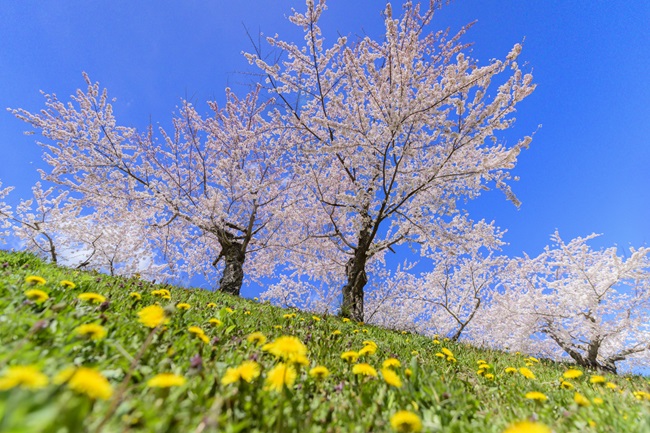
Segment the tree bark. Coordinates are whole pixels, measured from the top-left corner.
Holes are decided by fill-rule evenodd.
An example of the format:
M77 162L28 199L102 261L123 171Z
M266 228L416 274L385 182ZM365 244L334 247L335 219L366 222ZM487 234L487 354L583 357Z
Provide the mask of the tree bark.
M231 233L222 230L218 237L222 249L218 258L213 263L214 267L223 256L225 264L222 277L219 282L219 291L221 291L235 296L239 296L244 276L245 249L243 243L236 241Z
M368 257L367 253L370 245L370 237L367 230L365 230L360 233L358 247L355 249L354 254L348 261L346 265L346 270L347 282L342 290L343 297L343 301L341 309L341 316L346 317L359 322L363 322L364 318L364 288L368 280L365 269Z

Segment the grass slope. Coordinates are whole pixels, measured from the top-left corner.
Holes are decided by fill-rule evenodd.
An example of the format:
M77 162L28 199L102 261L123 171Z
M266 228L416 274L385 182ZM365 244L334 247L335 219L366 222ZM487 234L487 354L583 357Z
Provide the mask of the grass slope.
M301 312L288 311L266 304L206 291L157 286L137 279L125 279L61 268L44 263L29 254L0 252L0 431L23 432L258 432L364 432L419 431L451 432L516 432L550 431L512 423L530 418L559 432L650 432L650 387L644 378L607 375L604 383L590 383L593 372L586 371L577 379L564 379L575 389L563 389L560 385L566 365L454 343ZM155 304L163 305L168 323L155 327L158 316L139 317L138 311ZM365 348L356 362L346 362L340 354ZM382 363L390 357L399 360L400 365L382 373ZM274 341L284 335L298 338L269 347L260 340ZM324 365L331 374L321 379L311 370ZM107 298L91 300L79 299L82 293L94 293ZM548 399L543 401L526 398L528 392L538 392ZM42 277L46 283L27 282L30 276ZM308 348L305 358L300 355L300 341ZM285 363L271 352L286 356L295 352ZM528 368L535 378L527 378L520 368ZM73 282L75 287L61 285L62 280ZM490 365L479 369L479 360ZM155 376L170 372L176 376ZM361 370L370 376L353 373Z

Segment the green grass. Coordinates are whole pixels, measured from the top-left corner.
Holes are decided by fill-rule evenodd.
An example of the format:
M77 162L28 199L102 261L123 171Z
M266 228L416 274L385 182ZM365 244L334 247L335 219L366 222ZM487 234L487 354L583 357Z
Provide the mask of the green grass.
M331 316L315 318L311 313L297 312L296 317L284 318L290 312L267 304L211 292L170 287L170 301L150 293L162 287L134 279L124 279L52 266L24 253L0 253L0 389L0 432L231 432L248 431L299 432L395 432L389 420L399 410L410 410L420 418L425 432L503 432L512 422L533 418L559 432L650 432L650 401L637 391L650 392L650 386L644 377L606 375L606 380L616 385L616 390L588 381L594 371L572 380L575 390L560 389L559 383L568 366L543 360L528 367L537 378L528 379L518 372L505 373L506 367L520 368L531 362L525 354L510 354L349 322ZM279 391L267 388L267 376L280 361L246 337L260 331L271 341L283 335L295 336L307 346L309 366L297 366L296 383ZM400 388L386 384L380 372L377 378L354 376L351 365L341 359L340 353L362 349L366 340L376 342L377 352L359 359L380 371L383 360L395 356L402 364L395 371L403 382ZM75 366L95 367L111 384L111 397L94 399L59 376L64 369ZM249 383L221 384L228 368L235 368L248 359L257 361L262 373ZM152 330L138 321L138 311L157 302L166 309L170 323ZM11 382L12 367L30 365L47 376L48 384L34 382L34 390L25 385L38 376ZM152 388L146 383L158 373L172 372L187 379L183 385L167 388ZM77 336L78 326L91 323L100 324L108 333L97 341ZM109 301L99 305L77 299L84 291L104 295ZM27 301L25 290L42 289L50 297L42 303ZM311 377L308 371L319 364L328 368L331 374L322 381ZM541 403L524 398L529 391L539 391L549 398ZM194 325L204 329L207 343L187 330ZM573 399L577 391L592 403L588 406L578 406ZM436 354L444 347L454 353L456 363ZM28 276L41 276L47 283L36 286L25 281ZM479 359L491 365L483 375L477 374ZM74 281L76 288L62 288L61 280ZM222 326L210 325L209 318L221 319ZM189 311L176 308L177 303L189 303ZM130 297L131 291L141 294L141 301ZM85 386L92 390L97 386L91 379ZM603 399L602 404L594 404L594 398Z

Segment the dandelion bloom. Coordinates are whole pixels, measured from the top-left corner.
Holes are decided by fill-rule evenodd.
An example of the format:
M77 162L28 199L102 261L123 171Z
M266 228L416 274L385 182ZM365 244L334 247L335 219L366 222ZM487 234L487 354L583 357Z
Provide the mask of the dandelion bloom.
M248 343L253 343L257 345L261 345L265 343L268 339L260 332L252 332L247 338Z
M604 376L596 375L592 375L590 378L590 383L595 384L602 384L606 382L606 378Z
M358 354L361 356L368 355L372 355L376 353L378 347L370 345L367 345L358 351Z
M572 383L565 381L561 381L560 386L563 389L570 390L574 389L574 385Z
M435 356L440 358L444 358L443 359L447 357L443 354L444 353L438 352L434 354L436 355Z
M544 394L540 392L533 391L525 394L525 398L533 400L542 402L548 400L548 397Z
M479 364L479 368L484 370L488 370L492 367L489 364L485 363L481 364Z
M442 349L441 347L441 352L448 357L454 357L454 354L448 349L443 347Z
M437 345L441 344L441 342L439 340L435 339L431 342L434 344L438 344Z
M486 373L484 377L488 380L494 380L495 377L494 374L488 373L487 375Z
M341 359L345 360L347 362L352 363L357 361L359 357L359 353L354 351L347 351L341 354Z
M298 338L291 336L281 336L274 340L273 342L265 344L262 348L262 350L266 351L282 359L291 361L295 359L299 359L306 356L307 352L307 348Z
M401 365L400 361L395 358L389 358L385 360L382 365L383 368L397 368L401 367Z
M592 400L594 404L598 405L602 405L604 402L604 400L602 398L596 397Z
M540 361L536 358L531 356L526 359L526 361L527 361L535 363L539 363Z
M382 377L385 383L386 383L391 386L393 386L399 388L402 386L402 382L399 376L392 369L388 368L383 368L381 371Z
M233 308L227 307L226 306L225 311L229 313L230 314L232 314L236 311L232 309Z
M85 292L87 293L82 293L78 295L78 299L84 301L100 304L106 301L106 297L100 294L89 292Z
M38 304L45 302L48 298L49 300L49 295L45 292L41 290L37 289L29 289L24 292L24 294L28 299L33 301Z
M611 382L607 382L605 386L609 389L611 389L613 390L617 388L617 385L615 383Z
M129 295L129 297L137 301L141 300L142 298L141 294L137 292L131 292Z
M312 316L312 319L316 322L317 322L321 321L321 318L317 316Z
M137 313L139 317L138 321L147 327L154 328L160 325L165 324L169 322L169 318L167 318L165 311L161 306L157 305L153 305L144 308Z
M244 381L249 383L260 375L260 368L259 364L253 361L244 361L240 366L233 368L228 368L221 382L224 385L235 383L240 381Z
M352 369L353 374L373 377L377 377L377 372L374 367L366 363L358 363L360 364L355 364Z
M288 313L283 315L283 317L286 319L291 319L296 317L296 314L294 313Z
M191 334L197 335L200 335L205 333L203 329L197 326L190 326L189 325L188 330Z
M93 340L100 340L106 337L107 333L106 329L102 326L93 322L92 324L87 324L81 325L75 329L75 333L80 336L89 338Z
M113 390L107 379L98 371L92 368L80 367L64 370L58 377L58 382L67 382L68 387L79 394L83 394L93 399L98 399L107 400L112 396Z
M372 346L376 348L379 346L373 341L371 340L365 340L361 343L365 346Z
M177 309L187 311L185 310L189 310L191 306L187 303L178 303L176 306Z
M564 378L571 379L577 378L583 375L583 372L579 370L575 369L570 369L566 371L565 371L563 375Z
M208 308L216 308L217 306L217 304L213 302L209 302L207 305Z
M224 323L222 321L216 318L212 318L208 320L208 324L209 323L214 326L220 326Z
M315 379L321 380L326 378L330 373L328 369L326 367L322 366L316 366L309 371L309 375Z
M67 289L72 289L76 288L76 284L74 282L67 280L63 280L58 284L63 287Z
M27 388L33 390L40 389L46 386L49 381L46 375L42 373L35 366L10 366L2 376L0 376L0 391L8 390L17 387Z
M575 403L582 407L587 407L591 405L590 401L585 397L579 393L575 393L574 395L574 399Z
M410 378L411 377L413 373L411 369L410 368L406 368L404 372L405 376L408 378Z
M25 282L34 285L42 285L46 283L45 279L39 276L35 276L31 275L33 276L28 276L25 278Z
M516 373L517 371L517 369L513 367L508 367L504 370L506 374L507 373Z
M337 329L338 330L334 330L331 334L332 336L336 336L341 335L341 331Z
M522 421L511 425L502 433L552 433L551 429L545 425L539 423L527 421Z
M291 387L296 380L297 374L293 366L284 363L280 363L270 370L266 379L266 390L282 391L283 387Z
M349 323L350 321L350 319L348 318L343 318L342 321L344 323Z
M160 373L155 376L147 381L147 386L157 388L168 388L176 386L183 386L186 382L186 378L182 376L171 373Z
M523 368L519 368L519 372L525 377L529 379L535 379L535 376L533 372L529 369L525 367L521 367Z
M394 430L400 433L416 433L422 431L422 424L420 419L418 415L412 412L404 410L400 410L391 417L390 422L391 425Z

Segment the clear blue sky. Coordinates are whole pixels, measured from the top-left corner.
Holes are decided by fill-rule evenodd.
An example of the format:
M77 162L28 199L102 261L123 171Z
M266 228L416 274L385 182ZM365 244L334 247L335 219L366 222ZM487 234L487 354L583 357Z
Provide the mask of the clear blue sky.
M510 144L541 126L529 150L522 154L515 173L522 178L513 188L523 203L519 211L497 191L486 194L468 205L474 218L494 219L500 227L507 229L508 254L539 254L556 227L566 240L593 232L605 234L595 245L641 246L650 242L650 2L639 0L544 0L457 0L437 13L433 27L457 30L465 23L479 20L463 41L474 43L472 55L485 64L489 59L506 55L513 44L525 40L522 58L532 70L539 88L518 107L518 120L509 139ZM296 40L301 35L285 19L292 5L302 11L304 3L285 0L82 1L48 2L37 0L4 3L0 9L0 107L21 107L35 112L44 106L39 89L64 99L84 83L81 74L84 70L118 99L115 109L122 124L144 128L149 121L167 123L182 97L187 97L207 111L203 101L210 99L222 100L224 87L250 82L249 68L240 51L252 49L243 27ZM30 187L38 178L35 168L43 165L35 137L22 135L28 127L4 110L0 112L0 178L5 186L17 186L9 202L28 196ZM375 0L331 0L322 24L327 35L364 33L381 36L383 2Z

